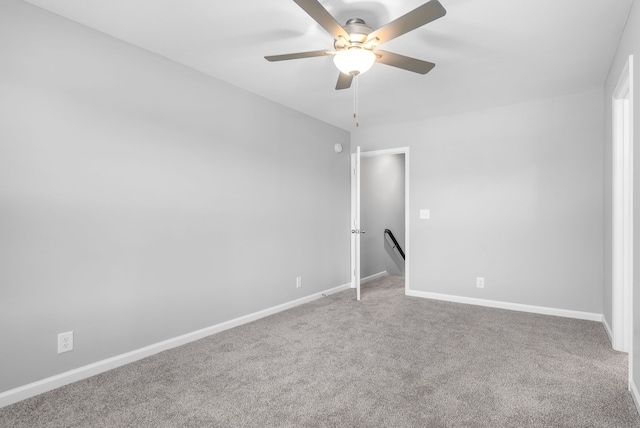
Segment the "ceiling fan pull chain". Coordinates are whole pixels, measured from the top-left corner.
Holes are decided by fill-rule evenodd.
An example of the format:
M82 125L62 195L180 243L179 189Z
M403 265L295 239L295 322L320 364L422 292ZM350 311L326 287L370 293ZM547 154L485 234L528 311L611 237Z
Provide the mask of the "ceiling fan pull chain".
M356 74L354 80L354 114L355 126L359 128L358 113L358 83L359 79L358 78L358 74Z
M356 108L356 94L357 80L357 76L355 76L353 87L353 114L354 120L355 122L357 117Z

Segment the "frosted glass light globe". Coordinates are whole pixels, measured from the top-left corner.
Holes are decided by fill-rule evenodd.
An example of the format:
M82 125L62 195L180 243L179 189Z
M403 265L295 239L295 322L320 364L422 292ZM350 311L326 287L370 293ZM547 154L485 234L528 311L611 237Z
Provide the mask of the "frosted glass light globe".
M370 69L374 63L376 58L374 53L370 50L357 47L352 47L347 49L341 50L334 56L334 63L341 72L348 75L356 75L364 73Z

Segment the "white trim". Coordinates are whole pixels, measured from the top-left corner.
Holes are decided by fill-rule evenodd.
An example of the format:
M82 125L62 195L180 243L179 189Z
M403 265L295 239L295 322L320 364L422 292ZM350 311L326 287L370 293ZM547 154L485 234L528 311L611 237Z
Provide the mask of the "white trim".
M409 147L400 147L398 148L384 149L361 152L361 157L375 157L387 155L404 154L409 151Z
M629 307L629 315L628 322L630 327L629 336L629 365L628 369L629 381L629 386L634 388L636 395L634 399L637 409L640 409L638 405L637 395L638 391L635 386L635 382L633 381L634 373L634 308L633 303L634 299L633 274L633 249L634 241L632 238L631 243L631 261L630 286L628 291ZM634 143L634 123L635 119L634 112L634 55L629 55L629 107L630 125L629 130L630 152L631 159L633 159ZM631 186L633 186L633 174L634 162L631 163ZM633 235L633 212L632 212L630 233ZM633 209L633 200L632 202L632 211Z
M634 133L634 84L633 55L629 55L612 96L612 170L613 174L612 193L613 197L612 212L612 319L613 345L614 349L628 352L628 367L629 391L635 391L634 400L638 409L640 408L634 381L634 344L633 271L634 233L633 217Z
M632 136L633 120L631 107L632 97L631 89L633 66L633 56L629 56L612 95L612 227L612 326L612 345L615 350L629 353L631 349L632 331L632 300L631 296L633 280L633 146Z
M235 327L272 315L350 288L350 283L333 288L282 304L224 322L202 329L166 340L113 357L90 364L19 387L0 393L0 408L37 395L133 362L172 348L180 346Z
M445 301L466 304L517 311L570 318L602 322L603 318L602 314L593 313L537 306L497 301L451 295L413 290L408 290L410 291L406 294L410 296Z
M404 272L405 282L405 296L410 289L410 260L412 252L410 250L410 221L411 217L410 194L410 147L402 147L405 157L405 268Z
M361 284L380 278L386 276L388 276L388 272L386 270L381 272L380 272L361 279L361 281L360 279Z

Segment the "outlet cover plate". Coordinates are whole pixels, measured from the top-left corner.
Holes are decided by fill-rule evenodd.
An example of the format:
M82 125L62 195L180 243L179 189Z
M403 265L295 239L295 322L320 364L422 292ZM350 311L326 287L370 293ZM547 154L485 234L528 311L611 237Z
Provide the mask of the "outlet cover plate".
M58 354L71 351L73 350L73 331L68 331L70 332L66 332L58 334Z

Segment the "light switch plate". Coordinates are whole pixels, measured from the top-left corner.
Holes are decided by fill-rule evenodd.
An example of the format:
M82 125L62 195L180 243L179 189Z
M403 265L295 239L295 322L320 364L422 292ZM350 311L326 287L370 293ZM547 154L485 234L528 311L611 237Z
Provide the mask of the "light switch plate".
M430 219L430 210L428 209L420 209L420 219Z

